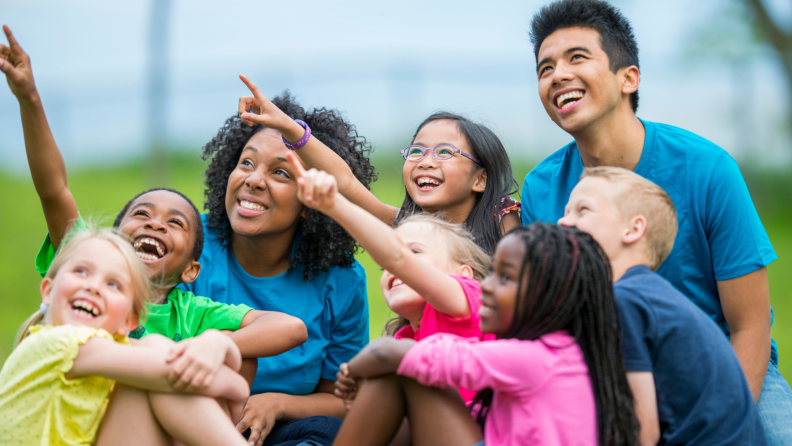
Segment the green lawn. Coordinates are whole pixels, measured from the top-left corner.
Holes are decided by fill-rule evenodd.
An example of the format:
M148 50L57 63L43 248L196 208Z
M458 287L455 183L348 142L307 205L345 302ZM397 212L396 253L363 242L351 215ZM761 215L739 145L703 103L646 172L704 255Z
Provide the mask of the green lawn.
M13 174L0 171L0 232L4 235L0 247L0 333L0 362L4 361L10 352L12 339L20 323L37 309L40 302L38 287L40 280L33 266L33 260L47 230L39 203L27 170ZM786 192L792 190L789 172L776 173L756 172L745 176L762 218L779 257L768 269L769 273L772 301L776 314L773 335L779 345L782 373L792 377L792 298L792 276L787 271L792 270L792 234L789 223L792 219L792 208L788 204ZM109 225L117 212L127 200L147 187L145 169L142 163L119 166L89 168L70 172L70 187L84 216L100 219ZM179 155L171 160L171 175L167 185L185 193L200 205L203 201L202 177L204 165L197 157ZM368 272L368 283L372 338L379 336L385 322L391 315L382 300L379 284L380 271L365 252L357 256ZM372 187L376 195L389 204L398 205L403 197L400 163L388 164L376 159L380 178ZM515 166L515 172L520 183L530 165Z

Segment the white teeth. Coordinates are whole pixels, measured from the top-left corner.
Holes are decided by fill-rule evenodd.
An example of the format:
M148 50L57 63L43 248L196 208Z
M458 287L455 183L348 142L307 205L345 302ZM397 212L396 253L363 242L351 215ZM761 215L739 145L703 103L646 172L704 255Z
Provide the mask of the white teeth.
M402 284L404 283L401 280L397 279L395 279L392 284L391 287L392 288Z
M240 206L246 209L260 211L264 211L267 209L266 208L260 205L250 202L243 200L240 201Z
M88 315L97 316L99 312L97 308L93 306L90 302L83 300L78 300L72 303L72 308L78 311L78 312L82 312Z
M138 251L135 253L139 256L138 257L144 260L154 261L159 259L160 258L154 255Z
M142 238L137 241L133 246L137 250L139 250L143 244L147 244L155 247L159 256L159 257L154 256L150 254L138 252L138 256L146 255L154 258L149 260L155 260L165 255L165 251L161 244L157 240L150 238Z
M561 109L565 109L575 103L577 101L571 101L564 105L562 105L566 99L575 99L583 97L583 92L578 90L561 95L557 99L557 104Z
M441 184L440 183L439 181L429 177L422 177L417 179L417 184L421 187L422 187L428 184L437 185Z
M495 310L491 307L486 306L482 306L479 311L479 315L489 315L493 313L494 311Z

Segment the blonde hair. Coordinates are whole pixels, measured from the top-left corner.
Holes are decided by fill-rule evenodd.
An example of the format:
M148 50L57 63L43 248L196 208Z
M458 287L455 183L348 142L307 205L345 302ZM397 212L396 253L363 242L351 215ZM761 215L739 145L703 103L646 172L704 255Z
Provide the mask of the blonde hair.
M678 227L677 214L674 203L670 197L661 187L633 172L626 169L615 167L591 167L584 169L579 180L588 177L602 178L617 186L619 190L615 198L616 204L624 216L629 218L638 215L645 216L647 223L645 233L650 261L648 265L653 271L657 270L673 249Z
M459 224L451 223L435 215L422 213L415 213L398 222L396 228L411 223L426 223L432 226L437 234L443 237L449 249L448 254L449 258L460 265L468 265L471 269L474 277L477 281L481 281L488 275L491 265L491 258L482 248L475 243L474 237ZM409 321L400 315L387 322L383 331L386 334L391 336L404 326L409 325Z
M60 269L74 254L77 248L86 241L95 239L107 241L115 246L123 256L129 268L131 286L134 293L133 298L132 314L140 321L145 317L145 303L153 301L153 293L146 267L140 260L129 242L114 231L109 229L92 229L73 231L63 242L59 248L45 276L51 280L55 278ZM42 323L45 314L38 310L22 324L15 338L14 348L28 335L31 326Z

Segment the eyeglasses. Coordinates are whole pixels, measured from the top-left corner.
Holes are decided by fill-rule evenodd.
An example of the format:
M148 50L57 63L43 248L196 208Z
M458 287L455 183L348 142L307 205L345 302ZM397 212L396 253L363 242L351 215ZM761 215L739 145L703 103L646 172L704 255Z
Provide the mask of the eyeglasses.
M482 163L471 156L463 152L459 149L450 144L441 144L432 148L428 148L418 145L411 145L400 151L400 154L408 161L417 161L422 159L430 150L434 159L439 160L447 160L453 158L457 153L469 159L481 167L483 167Z

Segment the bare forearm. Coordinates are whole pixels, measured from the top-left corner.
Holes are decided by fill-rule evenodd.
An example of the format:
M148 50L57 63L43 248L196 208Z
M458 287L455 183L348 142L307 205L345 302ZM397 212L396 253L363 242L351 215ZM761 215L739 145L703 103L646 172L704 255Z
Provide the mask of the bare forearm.
M300 419L313 416L330 416L340 418L344 418L345 412L343 401L330 393L318 392L306 395L270 394L276 401L279 406L279 412L283 415L278 419L285 421Z
M19 102L27 155L33 181L37 191L42 201L57 197L67 185L67 180L65 164L50 129L42 103L36 93L33 97L20 98Z
M229 334L230 338L236 343L243 358L253 358L274 356L283 353L304 343L307 339L307 330L304 323L298 318L281 313L273 312L257 316L251 323L236 331Z
M755 401L759 400L770 357L770 335L769 330L756 329L750 330L733 331L730 337L730 341L741 364L748 383Z
M380 338L367 345L359 354L349 361L348 366L350 376L354 378L371 378L394 373L398 370L399 365L409 349L415 344L415 340L387 338Z

